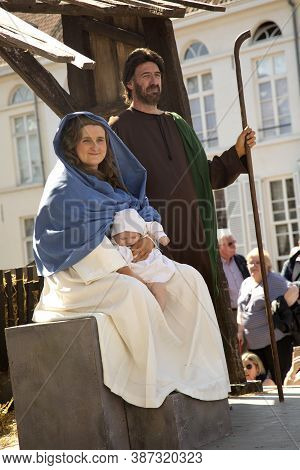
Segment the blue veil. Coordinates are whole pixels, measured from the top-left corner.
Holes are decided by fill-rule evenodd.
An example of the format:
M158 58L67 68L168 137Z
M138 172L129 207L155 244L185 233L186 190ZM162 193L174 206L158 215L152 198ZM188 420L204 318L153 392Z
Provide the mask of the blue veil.
M33 244L35 259L39 275L47 276L68 268L82 259L98 246L109 232L115 213L121 210L131 208L136 209L140 215L146 221L160 221L160 216L149 204L145 191L147 174L145 169L121 140L113 131L104 119L89 112L77 112L66 115L62 120L54 138L54 149L59 159L49 176L46 183L36 219ZM113 188L110 184L84 172L74 167L67 162L61 148L61 137L65 126L72 119L81 116L85 116L105 127L121 180L128 191L117 188Z

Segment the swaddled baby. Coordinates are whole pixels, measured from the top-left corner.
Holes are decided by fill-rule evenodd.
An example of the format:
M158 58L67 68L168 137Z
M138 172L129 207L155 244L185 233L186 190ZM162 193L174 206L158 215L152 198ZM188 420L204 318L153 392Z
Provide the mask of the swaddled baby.
M175 266L173 262L161 253L158 248L153 248L146 260L135 262L131 248L137 241L146 236L150 236L153 241L162 245L166 246L170 241L166 234L164 233L163 228L158 222L145 222L135 209L126 209L116 213L111 231L112 242L116 245L120 253L128 264L130 268L136 274L144 281L160 305L163 311L166 304L166 289L165 284L173 275L175 271Z

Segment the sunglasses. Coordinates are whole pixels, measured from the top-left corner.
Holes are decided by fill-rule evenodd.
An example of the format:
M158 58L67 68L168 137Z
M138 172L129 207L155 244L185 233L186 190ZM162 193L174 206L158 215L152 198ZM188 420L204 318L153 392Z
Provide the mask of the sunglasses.
M253 364L248 364L244 367L248 370L251 370L253 366Z
M228 245L230 247L236 244L236 243L235 239L234 241L228 242L227 246Z

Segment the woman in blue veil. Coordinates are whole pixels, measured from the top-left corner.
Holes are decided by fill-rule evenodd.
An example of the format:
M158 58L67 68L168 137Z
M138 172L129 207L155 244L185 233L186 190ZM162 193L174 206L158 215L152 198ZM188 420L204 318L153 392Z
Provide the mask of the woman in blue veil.
M54 140L54 148L58 158L58 162L48 178L37 215L34 238L34 253L39 273L45 277L44 288L33 318L35 322L54 321L94 316L97 321L105 385L125 400L137 406L155 408L160 406L168 394L174 390L202 400L219 400L227 397L229 389L228 375L219 328L208 289L200 273L190 266L175 263L175 274L166 282L167 300L164 313L146 285L136 279L120 254L110 240L110 228L117 211L134 208L145 221L160 221L159 213L150 206L145 193L146 183L146 171L103 119L88 112L68 114L61 122ZM143 248L144 257L147 249Z

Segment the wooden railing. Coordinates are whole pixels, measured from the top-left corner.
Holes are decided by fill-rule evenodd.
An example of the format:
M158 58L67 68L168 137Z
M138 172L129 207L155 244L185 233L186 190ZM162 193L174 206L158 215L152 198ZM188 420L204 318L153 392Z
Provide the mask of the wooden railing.
M5 328L20 325L31 323L34 309L39 299L43 286L43 278L37 276L36 266L33 264L28 266L4 271L0 269L0 371L8 371L8 361L5 337Z

